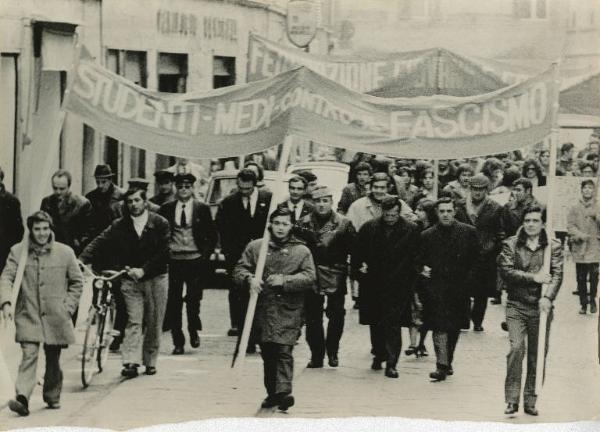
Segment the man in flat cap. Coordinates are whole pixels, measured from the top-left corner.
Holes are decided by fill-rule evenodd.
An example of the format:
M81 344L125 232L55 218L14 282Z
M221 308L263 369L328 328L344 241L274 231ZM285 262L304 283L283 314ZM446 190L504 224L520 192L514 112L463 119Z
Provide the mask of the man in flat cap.
M470 183L470 193L464 201L457 202L456 209L456 220L474 227L477 231L480 252L478 256L475 271L475 283L471 296L473 300L470 317L476 332L483 331L483 322L487 306L488 297L495 297L497 282L497 267L496 260L501 248L502 235L501 222L502 206L488 197L489 181L488 177L480 173L472 177ZM469 323L465 323L465 327L469 328Z
M157 185L158 190L156 194L148 200L148 201L157 205L161 206L168 202L173 201L176 199L174 187L174 175L172 172L165 170L160 170L156 172L155 171L154 175Z
M194 198L194 186L196 179L193 174L177 174L174 178L176 190L176 200L167 202L160 208L159 212L169 223L170 228L169 249L170 256L169 265L169 288L164 328L170 329L174 346L173 355L184 354L185 338L182 327L183 286L185 282L186 292L185 297L188 329L190 344L194 349L200 346L200 339L198 333L202 328L200 317L200 302L202 298L202 279L206 278L207 264L208 260L217 242L217 232L208 206Z
M113 183L114 174L110 166L105 164L96 165L94 176L97 187L84 196L90 201L92 208L90 224L90 240L94 238L107 228L114 219L114 215L111 208L124 199L124 191Z
M307 244L311 250L316 265L317 281L312 291L307 292L306 303L306 339L311 351L311 359L307 368L322 368L325 353L327 353L329 366L336 368L339 364L338 353L340 341L343 332L345 312L344 306L347 289L346 280L348 273L348 258L351 252L356 232L350 220L336 212L332 209L333 201L331 190L325 186L317 186L312 193L314 207L311 213L303 217L299 222L299 229L303 231L302 238L306 238ZM323 327L323 316L325 299L328 303L325 311L328 321L326 336Z

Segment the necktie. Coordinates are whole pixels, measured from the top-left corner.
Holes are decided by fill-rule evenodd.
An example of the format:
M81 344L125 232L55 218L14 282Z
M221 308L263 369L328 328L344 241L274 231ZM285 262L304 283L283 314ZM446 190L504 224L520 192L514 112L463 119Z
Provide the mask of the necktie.
M293 204L292 207L292 221L293 225L295 223L297 218L296 216L297 204Z
M251 209L251 205L250 200L249 198L245 198L245 210L248 218L250 219L252 218Z
M181 227L185 227L187 226L185 210L185 204L182 204L181 216L180 221L180 225Z

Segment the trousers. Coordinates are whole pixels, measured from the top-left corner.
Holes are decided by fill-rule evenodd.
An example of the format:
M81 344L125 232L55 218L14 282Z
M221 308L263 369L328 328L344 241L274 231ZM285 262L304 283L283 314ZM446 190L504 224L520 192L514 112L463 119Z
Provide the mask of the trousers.
M447 369L453 366L452 365L455 351L460 333L459 329L454 331L433 331L432 339L436 356L436 364L439 369Z
M293 345L284 345L269 342L260 344L261 354L263 360L264 374L264 385L267 391L268 396L273 396L277 394L292 394L293 368L294 364L292 352L293 350Z
M576 263L576 268L577 288L581 306L585 308L590 303L595 301L597 293L599 274L599 263ZM589 277L589 292L588 289L588 275Z
M47 403L59 403L63 380L63 373L60 367L60 357L62 346L56 345L43 345L46 360L43 389L43 400ZM36 376L40 344L37 342L21 342L22 358L19 367L16 382L16 394L25 396L29 400L37 381Z
M343 331L345 320L345 311L344 307L345 297L345 290L340 290L323 295L310 291L306 294L306 305L305 309L306 325L306 340L310 348L313 360L323 360L326 351L328 355L333 355L338 353L340 341ZM327 331L325 335L323 324L323 315L324 311L328 320ZM327 304L325 311L324 309L325 300Z
M523 360L527 351L527 367L525 385L523 393L524 402L526 406L535 406L537 397L535 390L540 312L537 304L532 305L512 300L507 302L506 315L510 344L510 350L507 356L507 373L505 381L505 402L518 404L520 400ZM553 313L549 312L547 324L546 335L545 357L549 348L549 334Z
M162 326L165 312L167 297L167 274L165 273L148 280L136 282L129 280L123 280L121 288L126 306L128 317L122 349L123 363L140 364L155 367L159 351ZM141 328L144 323L144 330Z
M185 282L186 292L185 297L188 332L200 331L202 328L200 316L200 303L203 295L202 284L202 279L206 272L204 270L204 263L202 259L195 259L193 260L171 260L169 264L169 276L168 297L165 318L165 324L162 328L167 328L171 330L172 339L175 346L183 346L185 343L185 337L182 328L183 286Z
M402 346L401 325L399 322L392 322L388 320L382 320L376 324L369 325L372 349L375 359L386 362L386 367L396 367L400 354Z

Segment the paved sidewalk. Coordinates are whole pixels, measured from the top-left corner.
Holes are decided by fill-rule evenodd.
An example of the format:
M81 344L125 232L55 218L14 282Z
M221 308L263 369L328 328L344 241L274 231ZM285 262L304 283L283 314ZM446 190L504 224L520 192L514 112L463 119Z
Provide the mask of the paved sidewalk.
M556 315L553 325L546 383L538 405L541 415L537 418L519 414L514 420L504 417L503 386L508 348L507 334L499 329L505 307L489 305L483 333L462 332L457 349L454 376L441 383L431 383L427 375L436 367L430 337L427 346L431 356L420 359L401 357L398 367L400 379L391 379L370 369L368 328L357 324L357 312L348 307L346 330L342 342L339 368L305 369L309 353L303 337L295 350L295 374L294 393L297 403L288 413L261 414L275 418L373 416L395 416L451 420L508 421L512 423L555 422L600 419L600 368L597 355L597 315L578 316L578 298L571 294L575 284L573 265L568 261L565 281L556 304ZM72 346L64 355L65 384L60 411L45 410L41 397L41 387L36 388L31 403L32 414L27 418L17 418L7 410L0 412L1 429L41 426L80 426L122 429L219 417L255 417L264 393L262 382L262 362L259 355L248 356L243 374L230 370L235 338L225 336L228 326L227 292L222 290L206 290L202 305L203 329L201 348L193 350L187 346L185 355L172 357L170 335L164 334L157 375L122 381L120 377L120 355L111 355L106 370L96 377L89 389L81 390L79 364L76 358L81 346ZM408 344L408 332L404 331L404 349Z

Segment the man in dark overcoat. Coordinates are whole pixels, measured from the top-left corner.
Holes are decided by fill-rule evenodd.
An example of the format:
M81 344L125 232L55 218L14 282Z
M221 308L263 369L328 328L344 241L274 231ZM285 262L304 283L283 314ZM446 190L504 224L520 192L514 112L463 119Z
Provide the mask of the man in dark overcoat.
M6 190L4 183L4 172L0 166L0 257L0 272L3 270L11 247L22 240L24 232L20 201L13 195Z
M241 256L245 248L251 240L263 237L272 195L269 191L261 190L256 187L258 181L255 172L249 169L242 169L237 176L237 191L222 199L216 215L216 222L220 237L222 251L225 255L227 271L232 275L234 266ZM247 293L242 292L232 283L229 288L229 307L231 327L227 335L236 336L242 331L248 298ZM249 346L250 352L255 345L250 342Z
M401 326L410 326L410 305L414 295L414 285L416 278L416 255L419 249L419 231L417 225L404 219L400 214L400 203L396 197L387 197L382 202L382 216L366 222L359 230L351 260L352 273L360 282L359 320L361 324L370 326L371 345L374 357L371 369L380 370L382 361L386 361L385 375L391 378L398 378L396 366L401 350Z
M270 216L270 237L267 256L262 280L256 279L255 274L259 255L263 239L257 239L250 242L234 269L233 275L236 283L245 290L251 290L258 295L255 314L254 325L264 364L264 382L267 392L267 397L262 404L263 409L277 406L282 410L286 410L295 403L292 394L293 364L292 351L300 333L306 291L310 290L316 282L315 268L311 252L302 241L291 235L292 223L290 209L279 207Z
M118 203L122 202L124 198L124 191L113 183L113 179L115 175L109 165L102 164L95 167L94 176L97 187L85 195L91 205L91 216L90 223L89 240L92 240L111 224L114 218L112 207Z
M471 226L455 220L454 201L447 196L435 202L439 221L436 225L422 232L418 261L422 276L426 279L423 293L427 298L428 310L424 310L425 326L433 331L433 339L437 362L437 369L429 375L433 380L440 381L453 374L452 362L462 323L469 321L469 293L474 280L475 263L479 253L479 246L476 229Z
M478 332L483 331L483 322L487 306L488 297L495 297L497 289L497 268L496 259L500 251L502 238L501 218L502 208L498 203L488 197L488 193L490 181L484 174L476 174L470 181L471 192L464 201L456 201L456 220L474 227L477 231L480 254L477 259L476 282L471 293L473 300L472 306L470 305L470 317L473 323L474 331ZM468 321L464 327L469 328Z

